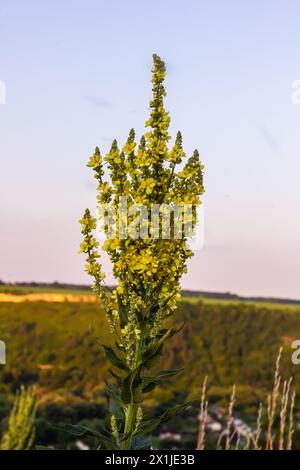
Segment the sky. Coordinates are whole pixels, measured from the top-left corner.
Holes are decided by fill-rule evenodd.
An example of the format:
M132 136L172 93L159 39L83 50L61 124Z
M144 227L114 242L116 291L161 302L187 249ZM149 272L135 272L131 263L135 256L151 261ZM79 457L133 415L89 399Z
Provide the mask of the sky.
M246 2L235 0L188 0L184 2L176 0L109 0L66 0L49 2L0 0L0 80L6 84L6 104L0 104L0 278L6 281L31 281L87 283L91 280L83 273L84 258L77 253L81 237L78 221L86 207L95 208L96 185L86 163L96 144L104 154L115 137L122 146L132 126L140 136L147 118L151 87L152 54L157 53L167 62L166 107L171 113L171 135L181 129L186 153L198 147L205 170L205 244L189 263L189 270L183 281L184 288L253 295L300 298L300 183L300 106L292 103L292 83L300 78L300 4L298 0L254 0ZM105 257L104 264L108 283L112 282L111 267Z

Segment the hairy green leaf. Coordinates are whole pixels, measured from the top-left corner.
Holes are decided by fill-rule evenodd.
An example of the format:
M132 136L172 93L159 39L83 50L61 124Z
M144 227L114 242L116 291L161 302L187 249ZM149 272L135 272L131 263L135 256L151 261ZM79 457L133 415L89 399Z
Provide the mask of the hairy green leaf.
M179 405L177 405L175 406L166 411L160 418L160 423L163 423L167 421L175 415L183 411L197 401L198 400L192 400Z
M159 360L163 350L163 344L161 344L157 347L159 348L154 349L151 355L149 353L144 360L143 364L145 368L149 369L152 367L153 367L158 364Z
M129 370L129 369L123 361L119 358L111 347L108 347L104 345L102 345L104 349L106 356L110 361L113 365L120 369L128 372Z
M55 428L73 435L78 437L82 437L86 435L91 435L97 438L98 442L98 445L101 445L101 447L107 449L115 450L118 448L113 441L108 437L104 434L91 428L85 426L79 425L64 424L60 425L51 425Z
M144 376L143 379L143 393L146 393L152 390L160 383L165 379L176 375L182 371L183 371L182 367L181 369L177 369L167 370L159 372L156 376Z
M139 366L124 379L121 391L121 398L125 404L132 403L139 403L141 400L141 390L142 386L141 373L141 366Z

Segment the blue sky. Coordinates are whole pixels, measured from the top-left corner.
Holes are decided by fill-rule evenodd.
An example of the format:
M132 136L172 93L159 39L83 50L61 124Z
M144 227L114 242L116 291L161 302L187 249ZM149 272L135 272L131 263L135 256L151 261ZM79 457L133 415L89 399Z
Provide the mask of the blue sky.
M205 246L193 259L183 285L187 288L300 298L300 226L299 215L300 193L299 177L300 171L300 106L291 104L291 84L300 79L299 30L300 4L297 0L231 1L116 1L55 1L50 2L2 0L0 7L0 79L6 82L6 105L0 105L0 150L1 162L0 185L0 279L80 282L89 282L83 271L83 259L78 253L81 232L77 222L86 206L95 207L95 183L85 163L96 144L104 154L115 136L122 144L131 126L140 134L147 116L151 93L150 74L152 53L156 52L166 60L168 70L166 107L171 113L171 132L182 130L186 152L198 148L205 166L206 204ZM105 261L109 282L111 278L109 264Z

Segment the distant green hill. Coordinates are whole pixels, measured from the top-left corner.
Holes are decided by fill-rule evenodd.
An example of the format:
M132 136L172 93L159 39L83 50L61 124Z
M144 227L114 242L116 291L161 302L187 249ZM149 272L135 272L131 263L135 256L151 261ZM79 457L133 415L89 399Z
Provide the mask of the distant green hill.
M283 367L285 376L293 374L299 391L300 366L291 366L291 341L300 337L300 308L286 308L268 305L262 306L249 303L204 301L200 302L182 302L175 316L176 323L185 321L185 328L178 336L174 337L166 349L161 366L166 368L185 367L184 373L156 392L153 399L160 402L172 400L178 395L199 396L204 375L209 375L209 393L213 401L221 402L228 393L229 387L234 383L239 385L242 400L247 404L265 397L265 393L272 385L274 364L280 344L284 346ZM109 370L99 343L110 341L104 316L99 305L83 303L23 302L17 304L2 302L0 306L0 338L5 340L7 345L7 364L0 367L0 392L12 392L22 383L37 382L44 401L79 402L84 399L101 402L105 401L103 377ZM155 404L151 399L149 405Z

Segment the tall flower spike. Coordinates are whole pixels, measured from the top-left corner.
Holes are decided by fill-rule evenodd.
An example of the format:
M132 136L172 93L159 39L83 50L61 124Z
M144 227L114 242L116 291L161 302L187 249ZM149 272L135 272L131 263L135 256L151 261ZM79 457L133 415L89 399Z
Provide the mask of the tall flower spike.
M164 98L166 95L165 89L163 84L166 73L165 63L154 53L153 58L154 63L152 71L152 88L153 96L150 102L150 117L145 126L151 128L151 130L145 134L147 142L147 160L150 172L150 176L156 180L157 184L155 189L150 196L148 200L152 202L156 200L167 177L167 173L163 163L167 160L168 152L167 142L168 142L170 138L168 131L170 120L169 114L165 111L164 104Z
M138 181L137 178L138 174L137 170L136 161L135 150L136 146L135 137L135 133L134 129L130 129L129 135L125 145L123 147L123 151L127 158L125 165L128 170L128 174L130 175L131 183L132 186L136 189L138 185Z
M82 228L81 233L85 236L80 246L80 252L87 254L87 262L85 267L85 271L94 278L93 289L98 298L103 304L111 332L113 332L115 328L115 319L111 302L102 284L105 277L104 273L102 271L102 265L97 260L100 256L97 250L99 244L93 235L93 231L96 227L96 219L91 216L89 209L86 209L83 217L80 221Z
M197 188L197 192L198 194L202 194L204 189L203 186L203 166L200 161L199 153L197 149L195 149L193 153L193 155L188 161L187 166L189 170L193 173L194 179L194 183Z
M104 174L102 167L102 159L99 147L96 147L94 152L92 156L90 158L88 164L87 162L87 166L92 168L94 172L94 177L100 181L101 181L102 177Z
M174 145L171 151L170 150L169 158L171 165L170 165L174 172L175 165L176 165L181 163L183 158L185 155L182 144L182 137L181 132L178 132L176 136L175 144Z
M148 128L136 151L134 129L130 131L126 142L121 152L115 139L105 159L111 183L104 182L99 186L100 198L111 188L111 205L116 214L116 227L123 218L121 208L126 195L126 238L121 237L120 227L112 238L109 234L103 246L111 261L117 285L109 297L104 295L104 290L101 284L101 268L95 259L97 244L91 233L94 225L89 213L84 214L83 225L84 242L81 250L87 254L88 269L95 279L94 290L103 304L116 340L115 347L104 347L107 357L115 368L120 369L115 376L117 383L107 385L110 399L113 403L116 420L112 417L112 443L105 438L104 448L131 450L136 438L147 424L147 416L143 417L142 408L143 395L154 388L157 379L147 372L157 363L162 352L164 342L181 329L165 328L164 322L174 310L180 297L180 279L186 271L187 260L192 256L182 224L175 216L168 215L168 210L185 203L199 204L199 195L203 193L202 170L198 152L194 153L183 169L177 170L176 165L185 159L181 133L177 134L173 148L168 150L170 117L164 108L165 89L163 84L166 72L165 64L158 56L154 55L152 82L153 97L150 103L150 118L146 124ZM135 230L136 214L134 210L142 207L147 209L145 217L138 227L138 237L130 236ZM168 236L168 227L163 229L161 220L169 216L169 233L174 234L176 227L181 227L182 237ZM96 150L90 165L98 170L101 160L100 152ZM152 223L152 207L159 208L155 215L157 221ZM150 383L144 382L147 377L152 378ZM174 408L185 409L185 404Z

